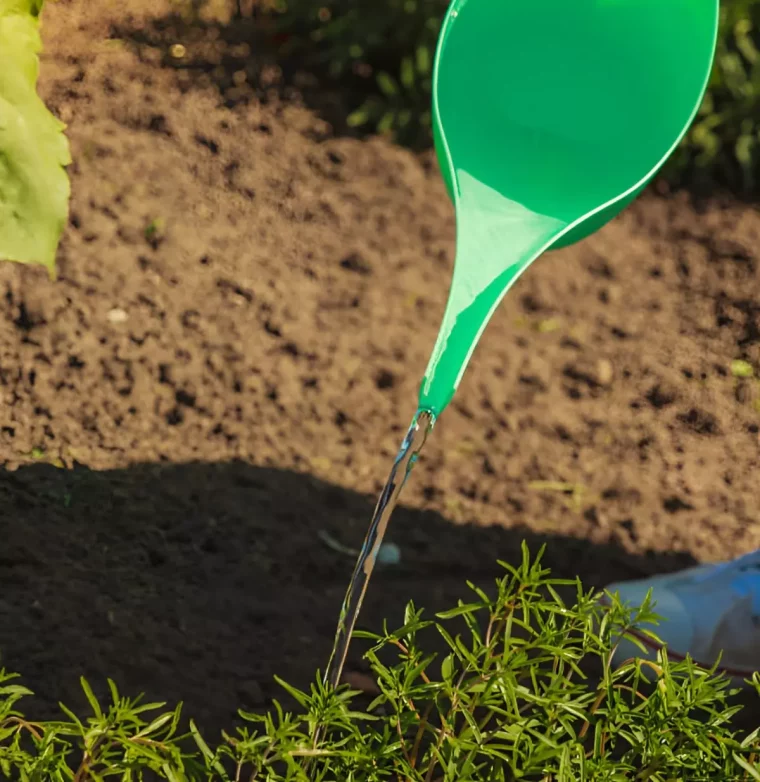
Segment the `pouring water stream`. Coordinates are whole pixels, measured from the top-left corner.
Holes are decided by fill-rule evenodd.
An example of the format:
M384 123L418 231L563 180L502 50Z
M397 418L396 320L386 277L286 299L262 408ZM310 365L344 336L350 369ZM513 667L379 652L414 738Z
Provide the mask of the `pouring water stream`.
M390 518L399 499L401 492L435 423L435 417L429 411L420 411L414 418L400 449L378 501L363 545L357 560L340 613L333 649L325 674L325 682L332 687L338 687L351 638L361 607Z

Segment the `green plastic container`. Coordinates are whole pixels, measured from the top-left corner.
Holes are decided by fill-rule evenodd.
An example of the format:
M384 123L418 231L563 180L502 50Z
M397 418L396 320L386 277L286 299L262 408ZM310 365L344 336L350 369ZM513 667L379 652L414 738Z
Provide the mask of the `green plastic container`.
M433 111L435 142L443 176L457 212L457 254L449 301L438 338L420 391L420 407L439 415L452 398L471 355L493 311L519 275L543 252L575 243L602 227L637 197L670 156L691 125L703 97L713 63L719 15L717 0L454 0L442 24L434 72Z

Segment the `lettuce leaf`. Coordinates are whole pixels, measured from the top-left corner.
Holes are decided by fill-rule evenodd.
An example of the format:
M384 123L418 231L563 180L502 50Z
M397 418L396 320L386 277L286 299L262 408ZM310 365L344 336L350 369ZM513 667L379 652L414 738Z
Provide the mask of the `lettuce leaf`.
M65 168L71 161L68 141L63 132L65 125L51 114L36 91L39 69L39 53L41 49L40 14L44 0L0 0L0 259L45 265L54 276L57 247L68 217L70 185Z

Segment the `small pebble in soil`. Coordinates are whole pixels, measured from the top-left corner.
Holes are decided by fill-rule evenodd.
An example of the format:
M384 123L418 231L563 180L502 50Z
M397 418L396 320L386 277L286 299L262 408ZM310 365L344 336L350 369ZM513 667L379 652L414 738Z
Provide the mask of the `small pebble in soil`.
M614 369L612 363L606 359L600 359L597 363L597 380L600 385L604 386L608 386L612 383L614 376Z
M107 318L110 323L115 324L121 324L126 322L128 318L127 312L120 308L115 308L110 310L107 314Z
M388 542L381 545L378 551L377 558L377 563L381 565L390 566L396 566L400 564L401 560L401 552L399 548L396 544Z

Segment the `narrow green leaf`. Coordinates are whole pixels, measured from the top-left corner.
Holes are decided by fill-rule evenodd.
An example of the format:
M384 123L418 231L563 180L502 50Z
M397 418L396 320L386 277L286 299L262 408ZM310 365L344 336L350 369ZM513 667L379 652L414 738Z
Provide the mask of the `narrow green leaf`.
M108 678L108 685L112 700L112 703L115 705L119 703L120 697L117 685L111 678Z
M368 123L370 118L369 113L366 109L362 108L350 113L346 120L349 127L360 127Z
M160 716L137 733L135 734L134 738L149 736L156 732L174 718L175 714L173 711Z
M196 744L211 768L219 774L222 780L230 780L225 769L210 749L201 735L195 723L191 719L190 724L190 730L193 738Z
M735 751L732 755L735 761L755 780L760 780L760 766L751 764Z
M378 123L377 128L377 132L380 134L388 133L391 129L392 130L395 118L395 113L391 111L386 112Z
M408 90L413 89L415 81L415 68L411 57L404 57L401 62L400 77L401 84Z
M279 677L275 676L275 681L293 697L302 707L306 708L309 702L309 698L307 694L300 690L299 690L283 680Z
M743 167L748 168L752 162L753 153L756 143L754 136L749 134L743 134L737 140L735 146L735 154L738 161Z
M452 654L448 654L442 661L441 666L441 675L443 680L448 683L452 682L454 670L454 658Z
M33 695L32 691L25 687L20 685L8 685L4 687L0 687L0 697L6 697L11 696L20 697Z
M80 677L80 684L89 703L95 715L98 719L102 719L103 714L99 703L86 679L84 677Z
M426 75L430 72L431 64L430 49L426 46L421 46L417 48L416 55L416 63L417 69L420 74Z
M67 707L63 703L59 703L59 707L64 713L72 722L76 727L83 736L86 732L82 723L76 715Z
M460 616L473 613L483 608L483 605L478 603L471 603L469 604L462 604L453 609L440 612L436 614L437 618L444 620L448 620Z
M391 75L386 72L378 72L377 77L377 82L380 89L387 97L392 97L398 94L399 90L396 82Z

